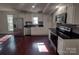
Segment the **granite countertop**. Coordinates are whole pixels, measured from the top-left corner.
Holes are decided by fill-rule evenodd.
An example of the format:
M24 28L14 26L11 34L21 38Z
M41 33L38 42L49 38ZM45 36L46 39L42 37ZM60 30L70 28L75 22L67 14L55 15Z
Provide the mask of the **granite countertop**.
M56 28L50 28L48 29L52 32L50 33L54 33L56 36L57 34Z
M79 28L74 28L73 31L74 33L79 34Z
M50 31L56 35L59 36L64 39L75 39L79 38L79 36L73 33L70 33L73 35L68 36L70 35L65 35L65 34L57 30L55 29L57 28L49 28Z

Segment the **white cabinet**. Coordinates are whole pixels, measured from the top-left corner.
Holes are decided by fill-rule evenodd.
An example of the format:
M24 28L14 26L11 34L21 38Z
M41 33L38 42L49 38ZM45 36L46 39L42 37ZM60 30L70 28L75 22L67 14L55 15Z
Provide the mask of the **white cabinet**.
M79 39L63 39L60 37L58 37L58 46L57 50L60 55L79 55Z
M63 39L59 37L58 38L58 49L57 49L59 54L63 54Z
M25 27L24 30L24 35L31 35L31 28L29 27L30 28Z
M67 4L67 23L70 24L79 24L79 4Z
M67 23L70 24L74 24L74 18L75 12L75 8L73 4L67 4Z

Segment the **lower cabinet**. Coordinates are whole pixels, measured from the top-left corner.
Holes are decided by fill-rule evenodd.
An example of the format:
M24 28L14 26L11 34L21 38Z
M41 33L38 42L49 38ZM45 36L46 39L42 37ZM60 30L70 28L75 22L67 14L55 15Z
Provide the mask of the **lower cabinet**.
M63 54L63 39L59 37L58 38L58 44L57 51L59 54Z
M57 51L59 54L60 55L79 55L79 39L62 39L59 35L58 38L58 46Z

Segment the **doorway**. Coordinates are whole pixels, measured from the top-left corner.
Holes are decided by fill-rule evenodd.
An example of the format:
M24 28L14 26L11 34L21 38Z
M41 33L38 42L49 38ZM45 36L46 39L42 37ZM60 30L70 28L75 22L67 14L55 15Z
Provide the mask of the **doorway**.
M14 29L14 35L17 36L23 36L24 34L24 25L23 18L15 18L13 19Z

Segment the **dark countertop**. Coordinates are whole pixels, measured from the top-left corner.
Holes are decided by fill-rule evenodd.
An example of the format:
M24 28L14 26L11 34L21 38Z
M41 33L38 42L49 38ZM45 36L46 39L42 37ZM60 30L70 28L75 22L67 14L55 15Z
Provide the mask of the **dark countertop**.
M78 29L77 27L73 29L73 32L77 34L79 34L79 27Z
M51 32L52 33L56 35L57 37L57 33L56 28L49 28L49 29Z
M69 33L72 35L70 35L63 34L68 32L63 32L62 30L62 32L57 30L56 28L49 28L50 31L56 35L59 36L64 39L78 39L79 37L78 33L77 35L74 33Z

